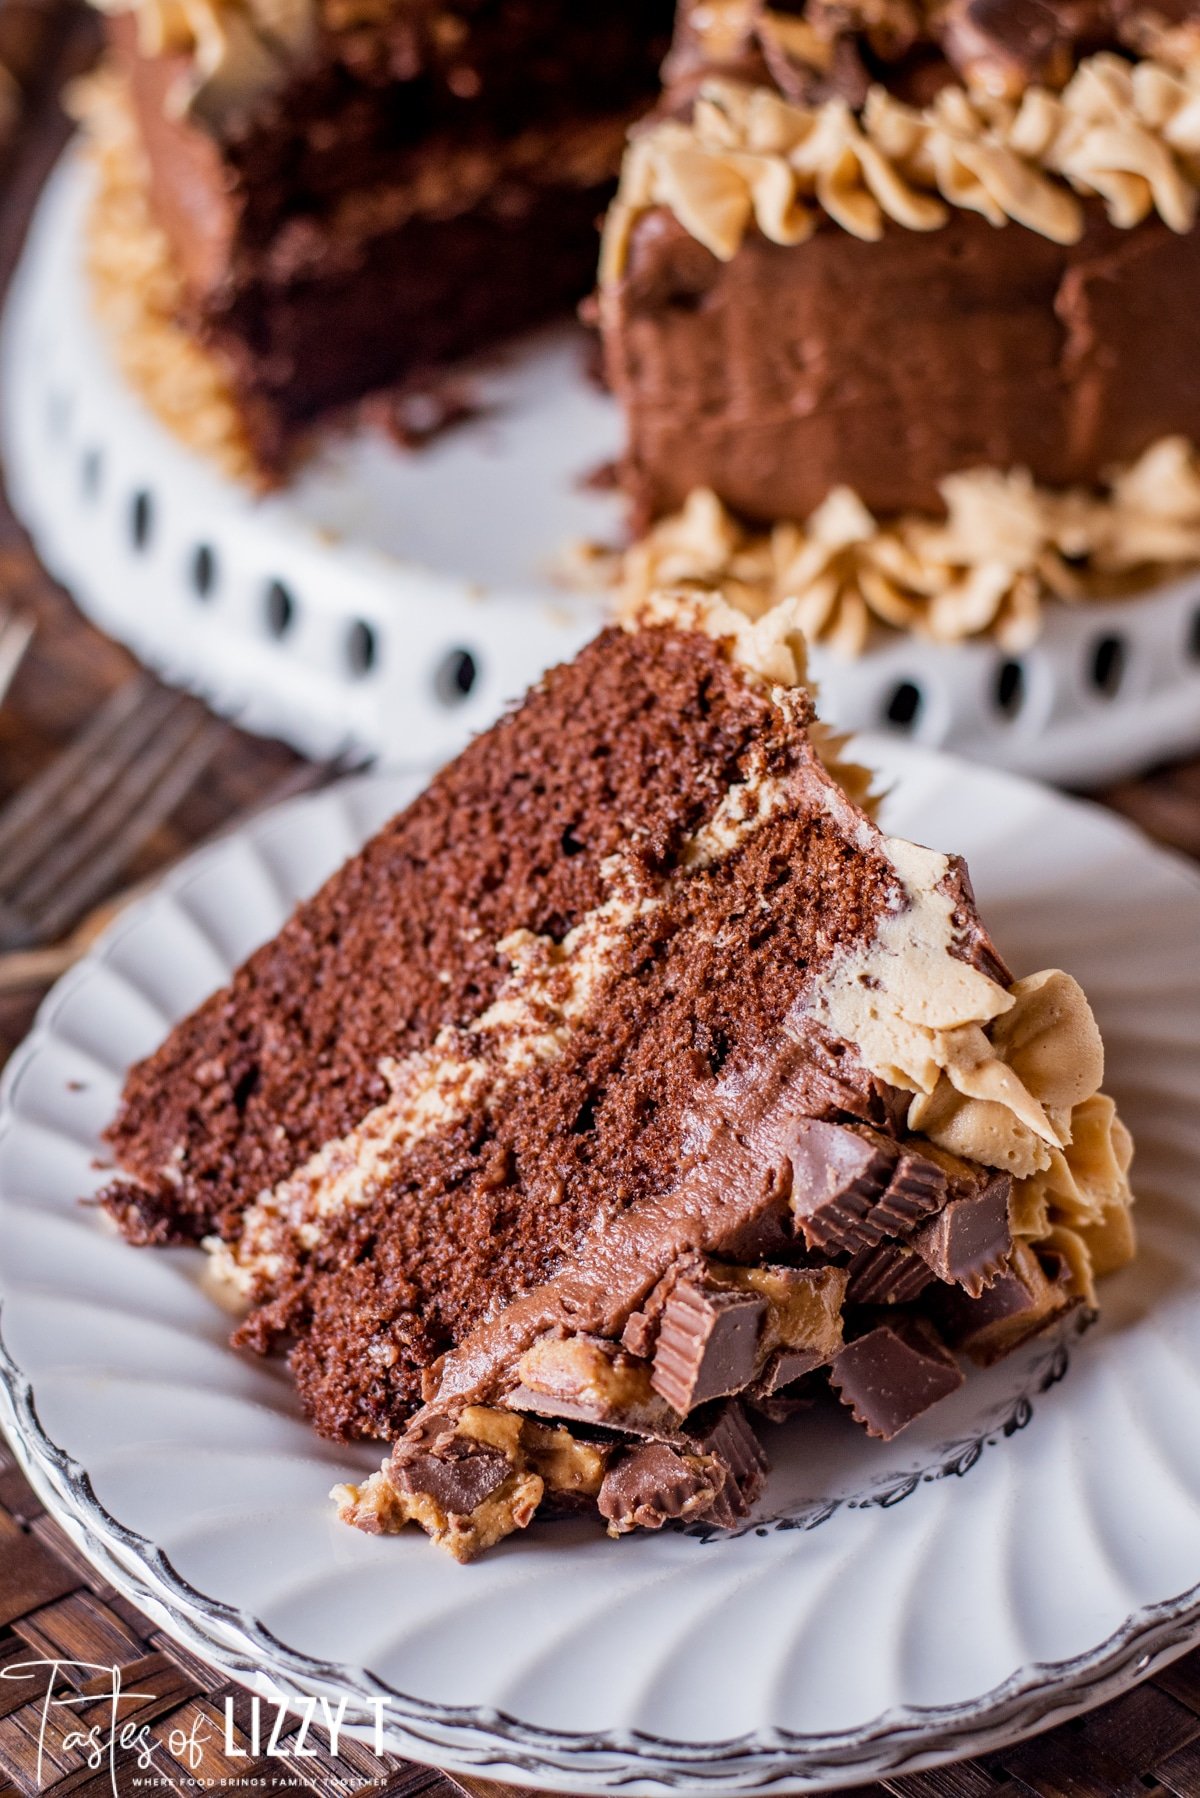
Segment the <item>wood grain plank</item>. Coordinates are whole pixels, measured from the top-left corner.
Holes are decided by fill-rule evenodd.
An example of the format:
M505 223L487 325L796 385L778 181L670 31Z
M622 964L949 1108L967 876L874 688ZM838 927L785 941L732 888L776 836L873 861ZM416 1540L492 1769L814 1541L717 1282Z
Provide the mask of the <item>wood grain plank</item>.
M1094 1798L1098 1792L1113 1798L1139 1798L1142 1777L1164 1759L1200 1737L1200 1718L1188 1707L1150 1683L1133 1689L1102 1709L994 1756L1010 1777L1042 1798Z
M61 1662L68 1668L67 1677L80 1689L90 1682L90 1674L83 1669L88 1662L103 1668L133 1664L144 1658L145 1642L106 1604L92 1592L77 1591L54 1603L41 1606L36 1612L13 1623L14 1632L26 1641L32 1653Z
M0 1513L0 1627L8 1626L25 1617L38 1607L73 1591L81 1583L74 1570L58 1559L28 1531L6 1513Z

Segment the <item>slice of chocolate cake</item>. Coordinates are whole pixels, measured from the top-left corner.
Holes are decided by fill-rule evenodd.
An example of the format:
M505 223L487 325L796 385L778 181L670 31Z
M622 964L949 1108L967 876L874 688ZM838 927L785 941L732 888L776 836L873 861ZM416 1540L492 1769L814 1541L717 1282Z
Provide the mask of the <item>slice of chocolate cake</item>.
M1082 992L1064 973L1013 980L980 921L961 862L883 835L846 791L854 781L813 719L799 640L779 611L759 628L711 594L660 594L636 629L607 631L457 759L131 1076L110 1138L123 1172L105 1202L134 1242L204 1241L249 1308L235 1340L260 1350L286 1344L303 1404L322 1433L394 1443L382 1473L340 1497L345 1515L369 1530L415 1521L464 1559L547 1510L597 1510L615 1533L683 1517L729 1527L745 1514L764 1478L751 1420L834 1392L872 1434L889 1437L962 1379L951 1343L988 1359L1092 1297L1092 1254L1107 1269L1128 1254L1128 1142L1102 1096L1103 1049Z

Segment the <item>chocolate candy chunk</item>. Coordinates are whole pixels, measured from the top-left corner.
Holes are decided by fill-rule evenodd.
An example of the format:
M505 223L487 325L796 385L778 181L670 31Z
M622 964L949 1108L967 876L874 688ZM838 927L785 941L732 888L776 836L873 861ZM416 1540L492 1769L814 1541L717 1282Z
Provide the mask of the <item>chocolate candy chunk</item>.
M819 1369L790 1380L782 1365L773 1368L770 1363L761 1380L744 1395L745 1402L755 1416L774 1424L786 1423L800 1412L809 1410L827 1388Z
M651 1384L682 1417L702 1403L742 1390L754 1378L767 1306L765 1299L751 1291L720 1285L701 1272L678 1279L664 1306L652 1365Z
M966 862L960 856L949 856L946 872L938 888L950 898L954 907L951 918L954 934L952 944L952 954L1007 989L1013 982L1013 976L979 918L974 894Z
M809 1246L835 1252L868 1246L878 1239L867 1220L888 1186L899 1152L885 1139L871 1140L843 1126L814 1120L800 1120L788 1149L793 1173L792 1204L794 1217Z
M1040 1256L1029 1244L1018 1243L1013 1250L1007 1267L978 1298L950 1288L937 1294L937 1320L949 1341L979 1365L989 1366L1062 1317L1079 1302L1071 1287L1070 1270L1060 1255L1043 1252Z
M908 1236L917 1224L934 1213L945 1203L948 1189L946 1177L941 1167L923 1156L905 1148L900 1154L887 1189L878 1203L870 1220L871 1226L883 1236Z
M632 1312L625 1325L621 1339L622 1346L633 1356L649 1360L653 1355L659 1327L659 1316L646 1310Z
M807 1119L798 1121L787 1148L793 1172L792 1206L794 1217L809 1246L827 1252L858 1252L890 1236L907 1235L916 1223L939 1208L948 1194L945 1175L939 1166L872 1129Z
M836 96L855 108L865 103L871 80L857 44L851 37L841 34L825 36L815 32L809 20L790 19L784 10L763 9L756 31L766 68L782 94L797 104L816 104Z
M607 1339L583 1335L560 1337L550 1335L534 1343L516 1362L517 1383L504 1394L504 1405L509 1410L585 1423L650 1438L674 1437L678 1432L680 1414L651 1388L651 1366Z
M504 1483L510 1472L510 1464L505 1454L457 1436L449 1440L435 1453L418 1453L391 1468L391 1480L398 1490L409 1495L426 1494L445 1514L468 1517Z
M610 1534L617 1535L638 1528L658 1529L668 1521L693 1517L708 1511L720 1494L726 1479L724 1468L714 1458L681 1453L664 1443L650 1443L617 1458L604 1476L597 1502L601 1515L607 1520Z
M741 1404L734 1402L725 1405L698 1431L688 1433L699 1454L713 1458L725 1471L724 1483L705 1516L705 1521L728 1529L745 1517L762 1492L768 1468L766 1456Z
M1057 88L1065 85L1073 69L1073 42L1056 7L1037 0L950 0L942 19L942 45L948 60L969 86L978 87L992 95L1015 99L1035 83Z
M874 1437L890 1440L931 1406L963 1384L963 1374L933 1328L923 1320L899 1314L849 1343L834 1361L829 1379L857 1421Z
M749 1394L756 1400L776 1395L783 1389L789 1387L827 1363L829 1358L811 1350L781 1349L771 1356Z
M913 1246L886 1242L861 1251L850 1260L846 1300L854 1304L887 1304L906 1303L916 1298L931 1282L934 1276L931 1268Z
M977 1193L951 1199L938 1215L916 1232L912 1239L912 1247L941 1282L959 1285L975 1299L1000 1275L1012 1250L1010 1213L1011 1177L1004 1173L991 1180Z

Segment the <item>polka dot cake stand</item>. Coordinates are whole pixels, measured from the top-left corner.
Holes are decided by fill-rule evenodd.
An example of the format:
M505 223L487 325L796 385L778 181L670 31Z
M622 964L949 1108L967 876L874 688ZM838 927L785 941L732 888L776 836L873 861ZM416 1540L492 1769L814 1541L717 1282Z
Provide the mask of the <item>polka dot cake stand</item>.
M99 625L172 680L195 689L250 728L280 735L316 755L355 746L396 764L429 765L453 753L548 666L571 655L604 621L603 601L567 590L554 574L573 542L621 540L621 500L587 478L616 455L622 432L616 410L586 374L587 341L568 325L539 334L464 371L474 413L415 453L401 451L379 431L335 434L283 493L256 498L175 441L124 384L89 313L80 253L90 173L78 150L69 150L44 192L10 298L0 344L0 424L10 496L46 565ZM1200 744L1200 575L1131 602L1052 608L1039 643L1016 659L988 642L943 647L895 636L853 663L820 651L813 657L825 714L845 728L884 728L1012 770L1075 785L1117 777Z

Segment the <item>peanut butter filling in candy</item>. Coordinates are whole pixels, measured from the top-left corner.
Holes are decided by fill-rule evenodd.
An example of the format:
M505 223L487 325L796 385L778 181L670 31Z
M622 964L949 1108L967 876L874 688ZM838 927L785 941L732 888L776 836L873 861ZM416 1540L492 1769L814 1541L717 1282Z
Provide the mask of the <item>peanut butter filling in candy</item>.
M112 1137L122 1171L106 1203L135 1241L201 1240L248 1309L236 1339L260 1352L285 1341L305 1407L329 1436L373 1436L391 1445L378 1473L335 1495L345 1521L384 1535L415 1523L459 1560L469 1560L546 1516L587 1513L617 1535L675 1523L735 1529L760 1498L767 1469L756 1426L834 1404L875 1437L889 1439L962 1383L964 1360L988 1363L1096 1298L1096 1280L1131 1254L1129 1141L1101 1088L1104 1050L1085 998L1072 978L1053 969L1015 981L980 919L963 864L883 833L849 793L862 779L814 721L801 637L779 610L755 622L710 591L659 592L635 629L607 631L446 770L130 1079Z

